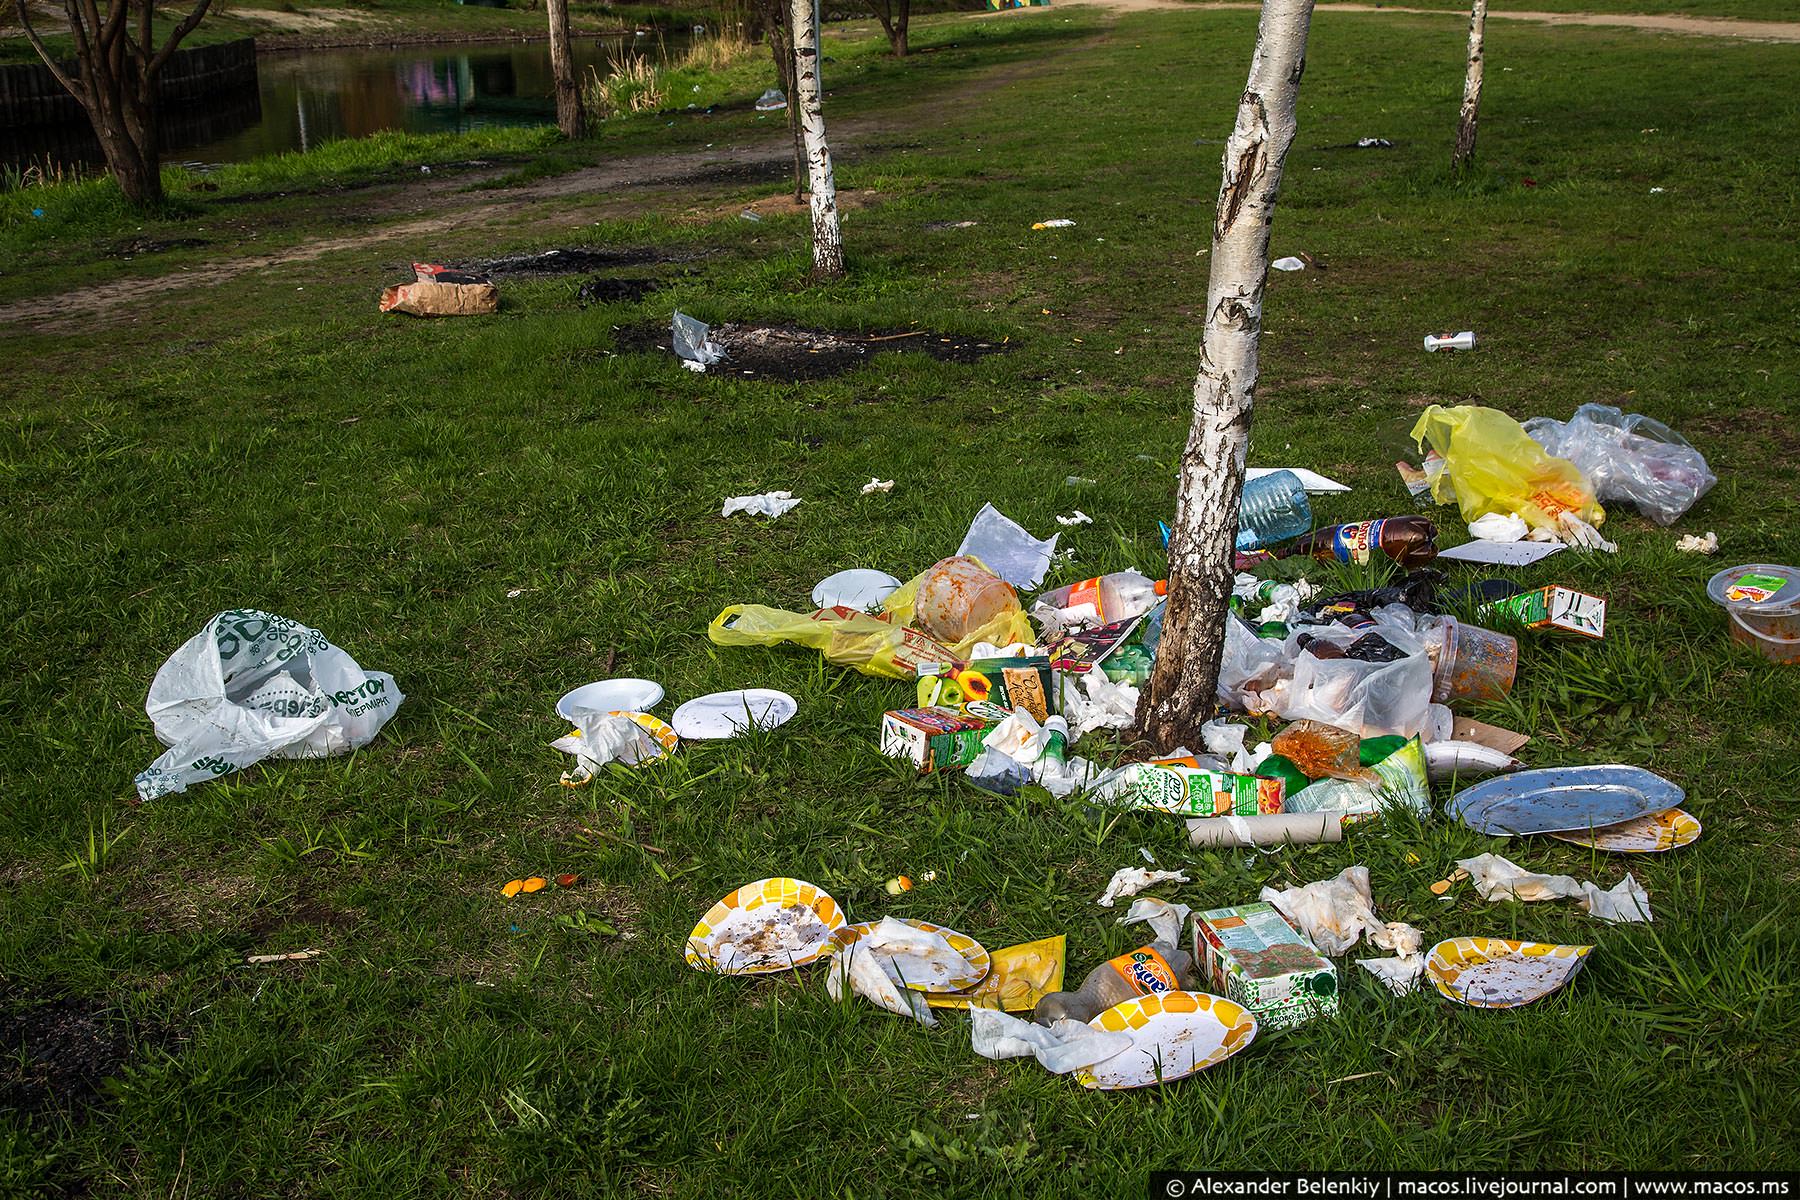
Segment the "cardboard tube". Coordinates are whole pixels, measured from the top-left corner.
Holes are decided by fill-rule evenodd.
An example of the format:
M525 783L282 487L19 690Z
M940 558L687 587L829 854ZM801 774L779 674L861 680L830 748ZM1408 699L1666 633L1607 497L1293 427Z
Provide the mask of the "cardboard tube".
M1262 814L1239 817L1206 817L1187 820L1191 844L1195 846L1234 847L1261 845L1334 843L1342 841L1342 815L1337 812Z

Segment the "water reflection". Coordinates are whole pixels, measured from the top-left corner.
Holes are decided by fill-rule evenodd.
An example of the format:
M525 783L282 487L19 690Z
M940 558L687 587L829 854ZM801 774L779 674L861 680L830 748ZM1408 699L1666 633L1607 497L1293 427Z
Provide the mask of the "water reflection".
M464 131L484 127L550 123L555 115L548 49L542 42L516 45L323 50L258 55L258 85L235 96L217 97L202 108L164 110L164 161L233 162L268 154L313 148L327 141L396 129L418 132ZM19 163L33 158L92 163L101 161L98 145L85 125L18 129L0 133L0 160ZM574 48L578 74L584 79L590 65L604 72L614 58L662 52L656 37L581 39Z

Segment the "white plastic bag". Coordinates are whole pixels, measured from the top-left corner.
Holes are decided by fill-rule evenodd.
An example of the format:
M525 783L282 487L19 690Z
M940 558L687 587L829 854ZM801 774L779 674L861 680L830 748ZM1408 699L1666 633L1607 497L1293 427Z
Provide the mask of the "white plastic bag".
M1717 483L1702 454L1678 434L1660 422L1640 414L1625 414L1615 406L1582 404L1567 423L1542 416L1524 422L1525 431L1551 455L1574 462L1603 502L1628 501L1659 525L1671 525Z
M1293 675L1274 711L1288 720L1311 719L1356 732L1362 737L1396 734L1410 737L1421 733L1429 717L1433 676L1432 664L1422 642L1401 622L1385 620L1379 612L1375 629L1351 629L1333 625L1301 627L1289 636L1288 652L1293 655ZM1348 658L1321 659L1296 645L1302 634L1346 647L1373 631L1406 655L1392 662L1369 662Z
M335 756L367 745L405 699L389 673L364 671L351 656L314 629L263 611L245 609L222 612L171 655L155 675L145 704L158 738L170 748L135 778L139 798L146 801L249 766L267 757L295 759Z

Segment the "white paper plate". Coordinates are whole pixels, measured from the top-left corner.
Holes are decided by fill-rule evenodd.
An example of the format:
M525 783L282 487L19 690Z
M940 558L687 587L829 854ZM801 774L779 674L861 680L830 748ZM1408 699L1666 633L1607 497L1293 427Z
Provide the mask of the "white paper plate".
M712 906L690 933L685 954L686 962L697 969L723 974L754 975L784 971L816 961L832 948L832 935L846 926L846 917L831 896L809 882L788 877L773 877L741 886Z
M1258 1029L1256 1017L1231 1000L1205 993L1171 991L1124 1001L1087 1022L1093 1029L1130 1034L1134 1040L1134 1046L1075 1074L1076 1080L1088 1089L1114 1090L1171 1082L1210 1067L1250 1045Z
M557 702L556 712L565 720L575 723L580 712L610 713L614 711L647 712L661 702L665 693L662 686L652 681L634 678L614 678L586 684L567 693Z
M917 980L906 980L904 985L912 990L930 993L944 993L962 991L980 984L989 973L992 964L991 955L979 942L965 934L921 920L910 918L897 918L906 924L928 933L939 933L953 949L968 961L968 969L964 974ZM833 933L830 953L837 953L866 937L879 925L880 921L869 921L846 926Z
M877 570L856 568L840 571L820 581L812 591L812 601L816 608L840 606L866 612L878 611L885 598L901 586L901 581L886 573Z
M754 727L772 729L783 724L797 713L797 703L791 695L774 689L754 688L713 693L684 703L674 713L671 723L678 736L685 740L707 740L733 737Z
M1456 1002L1479 1008L1508 1008L1522 1006L1558 990L1578 973L1594 946L1535 943L1483 937L1460 937L1442 941L1427 951L1426 974L1442 996Z

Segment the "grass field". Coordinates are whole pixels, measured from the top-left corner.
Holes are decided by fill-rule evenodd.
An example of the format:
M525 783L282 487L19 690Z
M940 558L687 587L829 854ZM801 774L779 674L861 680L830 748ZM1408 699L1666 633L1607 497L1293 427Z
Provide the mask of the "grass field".
M1134 1194L1157 1166L1794 1168L1799 676L1734 648L1702 585L1722 564L1800 561L1792 259L1800 190L1792 48L1494 22L1477 177L1458 184L1445 171L1461 79L1461 30L1432 17L1319 15L1272 249L1327 266L1272 279L1252 463L1313 466L1356 488L1320 504L1324 521L1414 511L1392 466L1422 405L1478 401L1526 418L1598 400L1662 417L1704 449L1721 483L1673 532L1616 511L1617 557L1561 555L1524 577L1597 590L1611 601L1605 641L1528 640L1511 700L1473 713L1533 734L1532 763L1636 762L1682 783L1706 833L1692 849L1630 864L1545 840L1493 843L1443 819L1358 829L1346 843L1261 856L1187 850L1179 822L1032 799L1004 802L880 758L873 730L910 689L823 666L808 651L712 648L704 627L729 602L802 607L816 578L854 564L910 575L950 552L986 499L1042 534L1074 506L1095 516L1053 583L1131 564L1153 573L1190 401L1219 154L1249 57L1254 14L1068 11L922 25L912 62L883 60L874 40L828 39L831 116L846 130L848 280L807 288L803 217L737 220L737 208L782 186L721 178L645 194L517 194L511 209L46 324L2 324L0 610L6 799L0 806L0 1028L30 1047L0 1059L0 1193L121 1195ZM1091 1095L1028 1064L976 1058L958 1016L933 1031L825 994L819 969L755 982L705 977L680 959L694 919L739 883L786 873L826 886L854 917L924 916L999 946L1066 932L1071 980L1139 942L1092 899L1143 846L1196 879L1163 895L1210 907L1366 862L1382 912L1436 937L1493 933L1598 946L1571 988L1514 1013L1391 997L1350 967L1342 1018L1272 1037L1196 1079L1135 1094ZM398 680L408 699L375 743L349 760L272 764L136 808L130 779L160 752L141 705L156 666L218 610L248 605L299 618ZM369 164L373 186L311 194L297 169L274 197L193 193L183 214L129 225L106 213L45 239L4 208L5 300L176 272L329 235L393 231L417 166ZM611 663L684 699L726 686L783 687L802 707L784 728L564 791L554 699ZM796 385L688 374L664 355L616 354L620 327L666 322L675 306L703 318L978 334L1011 349L968 366L891 353L842 378ZM407 263L565 244L707 254L629 270L664 283L641 302L577 309L573 279L508 284L498 317L431 323L377 315L374 294ZM1610 886L1629 867L1651 892L1655 925L1603 927L1566 904L1438 903L1426 886L1481 849ZM569 166L754 142L780 157L779 129L741 113L611 123ZM780 487L806 500L779 522L717 517L721 497ZM580 871L580 887L503 902L509 878ZM1422 354L1423 333L1471 327L1483 341L1472 355ZM191 234L206 244L120 261L118 240ZM1678 532L1718 531L1720 560L1677 554ZM308 948L324 958L251 970L243 956ZM936 882L894 900L881 881L935 870ZM857 494L871 474L898 481L891 496ZM1341 149L1364 135L1393 139L1388 152Z

